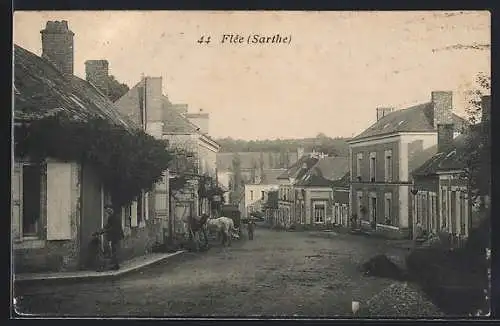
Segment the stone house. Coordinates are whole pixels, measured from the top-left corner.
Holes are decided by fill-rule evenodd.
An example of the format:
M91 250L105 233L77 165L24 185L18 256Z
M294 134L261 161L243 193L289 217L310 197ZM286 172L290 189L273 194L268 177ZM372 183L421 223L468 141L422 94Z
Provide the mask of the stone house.
M468 144L471 135L477 131L478 126L471 126L470 130L454 139L450 133L440 134L443 130L438 131L438 144L429 149L434 155L412 173L414 182L412 190L412 209L415 227L417 224L420 230L435 234L445 232L449 234L451 239L455 244L468 237L470 229L477 227L479 222L476 208L470 200L472 190L464 173L467 168L467 161L470 156ZM483 96L482 100L483 124L488 123L491 101L490 96ZM491 176L483 176L487 178Z
M453 113L452 98L452 92L442 91L433 91L429 102L398 110L391 108L377 108L377 121L364 131L349 141L350 175L350 191L351 213L362 227L379 230L392 237L408 237L411 232L411 189L412 183L411 172L434 154L426 150L436 145L438 141L438 130L442 130L442 134L451 134L451 138L458 135L465 125L465 120Z
M244 191L244 199L243 197L244 205L244 209L242 212L242 218L248 218L252 212L263 212L264 206L268 199L268 195L270 191L275 191L279 189L279 183L277 177L285 171L284 169L267 169L263 171L264 177L256 183L250 184L245 184Z
M346 218L348 210L348 199L346 202L346 193L341 181L345 176L348 171L348 157L326 157L322 157L312 166L295 182L293 191L294 193L293 198L294 224L302 226L323 228L337 223L341 224Z
M295 210L294 212L295 204L295 190L294 192L295 183L303 177L309 170L313 166L317 163L322 155L321 153L313 153L309 154L306 154L300 157L297 162L293 164L290 168L277 177L279 183L278 214L278 220L281 227L290 227L294 222Z
M151 77L145 76L122 97L115 102L120 111L134 121L147 120L146 131L158 138L168 140L170 148L179 152L168 170L169 190L169 221L166 227L170 235L177 234L184 234L188 228L186 224L188 216L198 216L204 213L213 215L212 204L213 198L204 189L217 187L216 155L220 147L218 143L209 136L209 114L201 111L195 114L188 113L188 106L184 104L173 104L163 93L162 77ZM187 178L180 189L173 189L174 181Z
M100 229L106 223L104 215L104 205L110 203L110 196L92 165L77 161L61 161L47 156L42 161L33 159L28 155L18 156L16 142L14 146L15 153L11 175L12 188L11 199L11 232L13 244L14 265L16 273L78 270L87 267L88 245L92 237L92 233ZM84 120L94 117L103 118L111 125L131 131L140 127L120 114L109 100L90 83L73 75L73 34L70 30L66 21L49 21L42 32L42 57L38 56L16 45L14 47L14 129L59 112L68 113L74 118ZM154 223L149 223L141 230L132 224L129 219L122 215L122 224L127 237L123 241L122 259L145 254L158 239L157 228Z
M346 174L339 179L332 181L333 199L332 197L333 207L333 224L337 226L341 226L346 227L349 225L349 216L350 206L349 196L350 190L349 186L350 174L348 171Z

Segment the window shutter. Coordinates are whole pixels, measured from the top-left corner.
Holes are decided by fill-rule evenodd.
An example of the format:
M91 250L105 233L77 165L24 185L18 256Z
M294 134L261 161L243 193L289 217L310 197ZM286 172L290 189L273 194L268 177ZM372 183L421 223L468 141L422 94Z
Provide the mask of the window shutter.
M52 162L47 162L47 240L67 240L71 239L71 208L72 204L71 191L71 181L72 176L70 163Z
M147 220L149 219L149 198L150 194L149 192L145 192L144 195L144 202L143 206L144 212L144 219Z
M21 229L22 213L21 209L22 205L21 201L22 199L22 173L21 165L16 162L12 172L12 185L11 210L12 208L11 217L11 231L14 239L19 239L21 234Z
M137 227L138 223L137 214L137 201L133 201L131 205L131 227Z

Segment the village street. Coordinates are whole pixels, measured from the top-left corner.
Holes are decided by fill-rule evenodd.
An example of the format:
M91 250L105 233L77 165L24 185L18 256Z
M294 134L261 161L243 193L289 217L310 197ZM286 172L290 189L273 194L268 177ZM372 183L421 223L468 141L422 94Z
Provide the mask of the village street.
M360 301L363 305L381 291L391 285L394 281L363 276L358 270L359 264L376 254L382 252L391 255L386 249L383 241L348 235L337 234L330 237L320 237L309 232L285 232L257 229L254 241L243 240L234 242L231 248L215 246L205 253L186 253L168 261L141 270L114 280L86 282L75 284L30 285L16 290L16 297L22 296L21 307L25 313L50 315L109 316L254 316L350 316L352 299ZM400 305L405 303L393 302Z

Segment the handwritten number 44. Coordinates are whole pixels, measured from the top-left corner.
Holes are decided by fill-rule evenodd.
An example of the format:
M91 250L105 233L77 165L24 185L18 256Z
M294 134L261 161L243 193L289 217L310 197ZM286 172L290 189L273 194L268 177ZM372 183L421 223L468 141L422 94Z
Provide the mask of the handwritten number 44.
M209 44L211 40L211 37L209 36L202 36L197 42L200 44L204 43Z

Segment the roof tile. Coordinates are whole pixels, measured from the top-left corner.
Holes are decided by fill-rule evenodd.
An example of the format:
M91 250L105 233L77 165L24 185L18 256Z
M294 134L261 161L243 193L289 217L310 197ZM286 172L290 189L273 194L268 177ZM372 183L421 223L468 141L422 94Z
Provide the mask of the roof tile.
M433 123L433 117L434 113L432 103L428 101L428 103L419 104L405 109L397 110L383 117L351 140L358 140L369 137L378 136L400 132L428 132L435 131ZM466 123L465 119L453 113L452 119L453 119L456 131L461 131Z
M61 111L71 114L74 118L87 119L94 117L101 117L114 124L131 130L139 127L120 113L109 99L88 82L75 76L68 78L64 77L55 66L48 61L15 44L14 49L14 85L15 89L14 116L16 120L25 120L40 119L57 111Z

